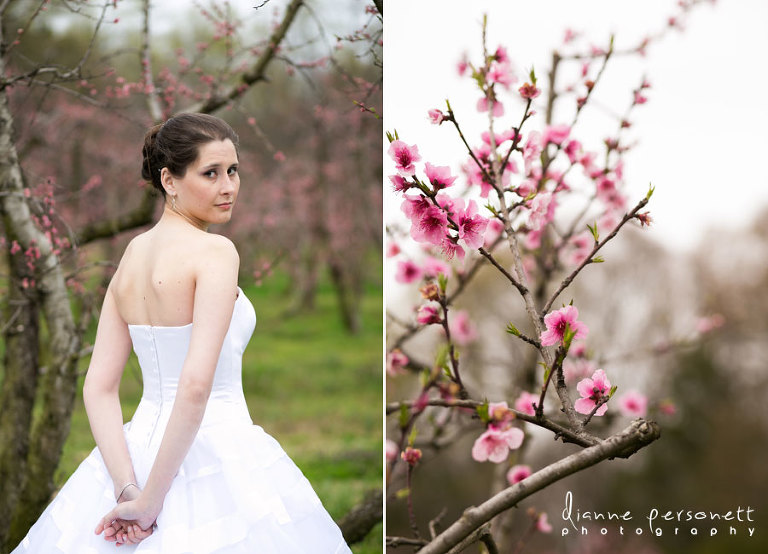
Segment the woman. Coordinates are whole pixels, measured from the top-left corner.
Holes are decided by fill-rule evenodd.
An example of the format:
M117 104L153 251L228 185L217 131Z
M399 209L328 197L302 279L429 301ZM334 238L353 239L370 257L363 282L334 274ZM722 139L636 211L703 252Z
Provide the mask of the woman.
M106 293L83 392L86 409L97 447L67 482L15 552L60 553L111 552L115 542L140 553L225 552L297 554L349 552L337 526L328 516L308 482L275 441L250 421L241 386L241 357L255 325L254 309L237 286L239 259L234 245L227 238L206 232L209 225L229 221L239 190L237 135L224 121L209 115L181 114L150 130L144 140L142 176L161 192L166 202L159 223L130 242ZM123 427L118 391L121 376L132 347L142 368L144 388L142 399L131 421Z

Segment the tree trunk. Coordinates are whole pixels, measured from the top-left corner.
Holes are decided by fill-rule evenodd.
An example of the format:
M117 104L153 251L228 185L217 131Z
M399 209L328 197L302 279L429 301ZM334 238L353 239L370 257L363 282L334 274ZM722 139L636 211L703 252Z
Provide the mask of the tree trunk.
M46 343L50 353L48 369L42 381L42 412L34 427L29 443L26 470L23 474L16 472L23 502L18 505L11 526L10 542L14 543L21 539L50 498L53 491L53 477L69 427L70 416L77 383L75 375L80 339L71 310L69 296L62 268L49 239L34 224L30 207L24 194L24 183L13 138L13 118L9 109L6 91L0 92L0 207L7 237L16 237L23 253L32 246L39 248L40 258L36 259L33 274L48 332ZM21 263L11 263L10 289L20 286L28 270L26 259ZM25 326L18 339L38 350L36 326ZM38 304L29 304L30 313L26 315L27 320L37 320ZM3 443L2 451L16 447L12 443ZM0 67L0 74L4 73L4 67ZM23 414L16 417L24 420Z
M10 287L4 319L4 333L5 349L3 362L5 371L0 394L0 486L0 553L9 550L11 546L8 535L13 514L21 493L21 480L17 477L25 471L29 442L29 431L34 403L38 372L38 306L29 289L23 290L14 282ZM23 264L23 256L9 254L8 267Z

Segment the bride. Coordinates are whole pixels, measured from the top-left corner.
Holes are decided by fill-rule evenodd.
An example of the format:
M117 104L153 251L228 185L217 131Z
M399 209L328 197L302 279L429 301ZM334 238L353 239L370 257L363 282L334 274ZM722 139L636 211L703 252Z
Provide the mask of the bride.
M97 447L70 478L14 552L81 553L112 552L115 542L136 553L348 553L349 548L304 476L273 438L251 422L241 385L241 357L257 320L252 306L237 285L239 258L234 245L225 237L207 232L209 225L230 221L239 186L237 134L223 121L207 114L180 114L149 130L144 141L142 176L161 192L166 202L159 223L130 242L106 293L82 395ZM131 421L124 425L118 392L122 373L132 347L141 365L144 387L142 399Z

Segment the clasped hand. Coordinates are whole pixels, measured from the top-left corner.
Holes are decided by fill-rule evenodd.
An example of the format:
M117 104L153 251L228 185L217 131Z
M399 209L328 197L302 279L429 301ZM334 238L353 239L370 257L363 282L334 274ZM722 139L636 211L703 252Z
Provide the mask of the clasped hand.
M138 488L133 485L124 490L116 507L104 516L95 529L96 535L104 533L104 539L111 542L116 542L117 547L127 543L136 544L150 536L153 532L155 522L160 510L149 502Z

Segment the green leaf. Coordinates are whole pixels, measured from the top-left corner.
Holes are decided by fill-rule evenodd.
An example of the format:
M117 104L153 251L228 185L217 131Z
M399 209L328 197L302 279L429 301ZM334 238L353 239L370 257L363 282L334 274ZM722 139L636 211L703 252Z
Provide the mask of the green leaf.
M448 357L450 345L443 343L439 348L436 356L435 365L438 367L446 369L448 368Z
M476 411L481 421L486 424L490 421L489 408L487 399L482 405L476 407Z
M595 256L589 261L592 263L602 263L605 261L603 257L601 256Z
M650 199L653 194L655 190L655 187L650 184L649 183L649 188L648 192L646 196L646 200L650 200Z
M406 487L405 488L399 489L396 493L396 495L397 499L402 500L408 497L410 493L410 488Z
M442 273L438 273L438 285L440 289L441 295L445 295L446 290L447 286L447 282L448 278L445 274L441 272Z
M599 242L599 238L598 225L596 221L594 224L595 225L591 225L587 224L587 226L592 235L595 242Z
M564 331L563 340L566 351L568 350L572 341L576 334L575 330L572 330L570 324L566 324L566 327Z
M617 389L617 385L615 385L611 387L611 388L608 395L609 399L613 396Z
M532 65L529 75L531 83L535 86L537 82L537 79L535 73L534 67Z
M452 112L452 109L450 103L448 99L446 99L445 102L446 102L447 110L450 112Z
M418 429L414 426L411 430L411 431L408 438L408 446L413 447L414 442L418 433Z
M518 337L522 334L520 332L511 322L507 324L506 332L508 333Z
M550 368L546 366L545 365L546 369L544 376L544 381L546 384L546 382L549 378L551 372L551 368Z
M398 422L401 429L403 429L407 427L410 418L410 414L409 410L407 406L401 403L400 408Z

